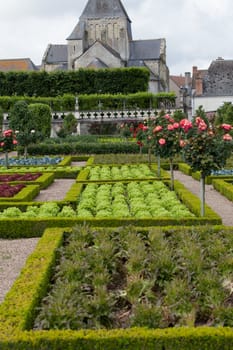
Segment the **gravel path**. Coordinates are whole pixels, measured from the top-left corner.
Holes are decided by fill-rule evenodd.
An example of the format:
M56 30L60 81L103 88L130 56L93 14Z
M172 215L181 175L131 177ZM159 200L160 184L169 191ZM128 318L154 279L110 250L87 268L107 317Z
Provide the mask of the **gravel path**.
M7 292L11 287L15 279L16 279L25 263L28 256L34 249L39 239L40 238L34 238L30 239L7 240L0 239L0 303L2 302ZM206 203L222 217L224 225L233 226L233 203L228 200L213 189L212 185L206 185ZM66 192L68 191L74 180L67 179L58 179L47 189L40 192L42 193L35 199L39 201L45 201L55 199L63 199ZM185 175L179 171L175 171L175 178L184 184L190 191L199 196L200 188L199 182L190 177Z
M233 226L233 203L214 189L212 185L205 185L205 201L222 219L223 224L227 226ZM175 179L180 181L189 191L193 193L199 197L200 195L200 185L199 181L194 180L191 176L188 176L179 171L175 171L174 174Z
M21 270L24 265L27 258L33 251L39 239L40 238L33 238L29 239L24 239L10 240L0 239L0 303L3 301L6 294L11 287L14 281L18 276ZM39 195L35 199L35 201L59 200L63 199L66 193L75 181L74 179L56 179L47 189L41 190Z
M55 179L53 183L46 189L40 191L40 192L36 198L34 198L34 201L44 202L54 200L62 200L65 196L66 192L67 193L71 186L75 181L74 179Z
M34 250L39 238L29 238L31 239L26 239L8 240L0 239L0 303L2 302L7 292L11 287L14 281L18 276L21 270L24 265L27 258Z

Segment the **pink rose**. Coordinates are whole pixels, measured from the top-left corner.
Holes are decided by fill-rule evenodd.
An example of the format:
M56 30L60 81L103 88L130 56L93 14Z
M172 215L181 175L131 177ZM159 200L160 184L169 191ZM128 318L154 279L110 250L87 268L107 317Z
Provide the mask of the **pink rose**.
M182 119L179 124L180 126L184 131L186 134L192 127L192 123L187 119Z
M164 138L160 138L159 141L158 141L161 146L165 145L166 144L166 140Z
M167 127L168 130L170 131L174 130L174 128L173 124L168 124Z
M175 129L178 129L180 127L179 123L175 122L173 125L174 130Z
M198 129L201 131L203 131L207 129L207 125L202 119L198 124Z
M225 130L226 131L230 131L233 127L229 124L223 123L221 126L221 128Z
M5 130L3 133L3 136L6 137L10 137L12 134L13 133L11 129L7 129L9 130Z
M227 133L228 134L223 135L223 140L226 141L232 141L232 136L231 135Z
M181 139L179 142L181 148L182 146L182 148L186 145L186 141Z
M153 130L153 134L154 133L161 131L163 129L162 126L158 126L160 125L156 126Z
M204 120L200 117L196 117L195 120L196 124L198 125Z

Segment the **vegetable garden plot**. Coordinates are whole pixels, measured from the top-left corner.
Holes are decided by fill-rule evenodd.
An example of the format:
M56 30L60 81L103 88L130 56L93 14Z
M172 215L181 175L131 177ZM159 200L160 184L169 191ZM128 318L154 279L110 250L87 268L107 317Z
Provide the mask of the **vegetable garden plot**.
M34 325L35 329L70 329L127 328L136 326L154 328L162 328L182 326L190 327L197 326L233 326L232 315L232 251L233 239L232 230L217 230L210 227L202 228L163 229L139 231L132 227L122 228L113 230L105 229L92 229L86 226L78 226L67 237L66 244L59 250L60 264L56 266L50 292L44 299Z
M9 182L18 181L16 182L23 181L33 181L40 177L41 175L41 173L22 173L16 173L12 174L0 174L0 182Z
M177 218L192 217L194 216L178 199L174 191L170 191L163 182L159 181L149 182L144 181L140 182L119 183L111 184L88 184L86 186L78 199L77 214L78 218L123 218L127 217L132 218L151 218L166 217Z
M9 198L13 197L22 190L26 186L23 184L19 184L11 185L7 183L3 183L5 184L0 184L0 198Z
M145 164L135 164L137 165L133 165L111 166L98 166L86 168L90 170L88 180L95 181L113 180L132 179L136 179L155 178L156 176L155 170L151 170L149 166Z

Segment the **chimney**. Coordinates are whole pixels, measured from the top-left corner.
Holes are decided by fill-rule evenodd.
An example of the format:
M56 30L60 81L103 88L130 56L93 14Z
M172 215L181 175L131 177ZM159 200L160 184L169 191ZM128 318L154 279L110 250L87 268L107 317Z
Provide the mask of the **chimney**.
M192 71L192 75L193 77L197 74L198 70L197 66L193 66Z
M202 77L198 74L196 77L195 81L195 85L196 95L199 96L203 94L203 82Z
M190 87L191 81L191 73L189 72L185 72L185 87L188 88Z

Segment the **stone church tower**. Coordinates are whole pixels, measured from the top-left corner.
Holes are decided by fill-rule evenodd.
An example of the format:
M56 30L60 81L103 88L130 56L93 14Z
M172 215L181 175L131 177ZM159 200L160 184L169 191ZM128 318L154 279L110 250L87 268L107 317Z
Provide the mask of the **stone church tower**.
M129 58L130 52L129 43L132 39L131 28L131 22L120 0L89 0L81 16L77 25L67 39L68 43L68 69L77 69L83 66L85 60L87 66L108 67L118 67L125 66Z
M169 90L169 72L166 63L166 44L165 39L133 40L131 28L131 22L121 1L122 0L88 0L77 24L67 39L67 45L48 45L42 61L42 69L49 71L65 69L72 70L77 70L80 68L109 68L132 67L147 67L150 72L149 90L154 93Z

